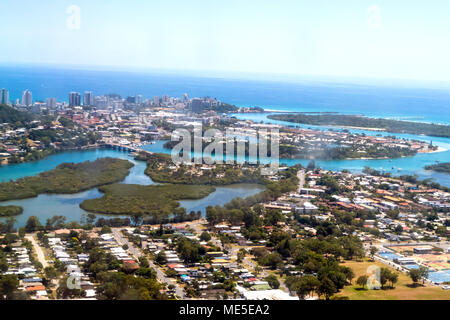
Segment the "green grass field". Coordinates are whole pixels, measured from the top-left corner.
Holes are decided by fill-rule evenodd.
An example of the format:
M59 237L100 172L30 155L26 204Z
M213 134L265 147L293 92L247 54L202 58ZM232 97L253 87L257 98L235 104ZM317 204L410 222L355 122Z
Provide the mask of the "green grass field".
M387 267L383 264L378 262L372 262L368 261L360 262L350 261L343 264L344 265L352 268L355 274L352 286L347 286L335 296L340 297L346 296L351 300L450 300L450 290L444 290L441 288L436 286L428 285L416 287L411 287L412 281L408 275L399 272L399 278L394 289L376 290L361 290L359 285L356 285L356 279L360 276L366 274L366 271L369 266L374 265L381 267Z

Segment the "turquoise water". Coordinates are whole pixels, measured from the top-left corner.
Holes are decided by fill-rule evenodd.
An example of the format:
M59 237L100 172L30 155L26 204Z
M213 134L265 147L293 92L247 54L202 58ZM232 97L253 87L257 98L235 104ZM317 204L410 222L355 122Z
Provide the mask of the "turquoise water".
M348 160L316 160L316 164L322 168L328 170L339 171L346 169L355 172L361 172L366 165L375 169L386 172L390 172L394 175L411 174L417 174L420 179L425 179L430 178L442 185L450 187L450 175L426 170L423 167L440 162L446 162L450 161L450 139L441 137L430 137L418 135L406 134L396 134L384 132L376 132L365 130L348 129L350 132L369 135L374 135L379 134L383 136L390 135L394 135L400 138L417 140L430 142L446 150L442 152L428 153L420 153L414 156L394 159L358 160L360 159ZM239 119L292 126L304 128L310 128L324 130L331 128L335 130L343 130L339 128L324 126L315 126L289 123L289 122L268 119L266 114L234 114L235 117ZM283 159L279 161L289 165L293 165L299 163L306 166L309 160L287 159Z
M14 165L0 166L0 181L7 181L11 179L16 179L27 176L35 175L41 172L49 170L64 162L80 162L88 160L92 161L98 158L107 157L114 157L128 160L134 163L134 167L131 169L129 174L122 183L147 185L155 184L149 177L144 174L146 163L141 161L136 161L126 152L108 149L99 149L97 150L73 151L55 154L39 161L23 163ZM66 222L73 221L81 222L82 215L88 213L79 207L79 204L86 199L91 199L103 196L96 187L89 190L75 194L66 195L56 194L43 194L33 198L0 202L1 205L18 205L24 208L24 213L16 217L15 227L23 227L30 216L37 216L42 224L45 224L47 219L57 215L61 215L67 218ZM230 186L217 187L215 192L202 199L189 201L180 201L180 205L186 208L189 213L191 210L205 212L205 208L210 205L222 205L237 197L246 197L258 193L263 190L260 186L254 185L234 185ZM97 215L105 217L126 217L124 216ZM163 148L160 142L152 146ZM0 218L1 221L7 218Z
M237 197L245 198L256 194L265 190L263 186L259 186L243 184L230 185L232 186L220 187L216 188L216 191L204 198L196 200L186 200L180 201L180 205L186 209L188 213L191 211L201 211L203 216L206 214L206 207L210 205L214 206L217 205L224 205L232 200Z
M10 90L10 100L19 99L26 88L33 92L33 100L44 100L49 97L55 97L60 101L67 101L69 92L74 91L80 92L93 91L96 96L115 92L125 97L142 94L144 99L165 95L180 97L186 92L190 97L201 96L215 97L222 101L240 106L258 106L271 110L301 111L318 112L329 111L401 119L408 119L418 121L431 121L441 123L450 123L450 89L443 90L431 84L405 83L381 80L377 83L361 80L352 80L309 78L298 78L255 74L250 77L240 74L203 74L196 72L136 72L93 70L79 70L54 66L18 65L2 65L0 69L0 87Z
M363 160L358 159L350 160L316 160L316 165L326 170L339 171L346 169L355 172L360 172L367 166L381 171L390 172L394 175L407 174L417 174L420 179L430 178L444 186L450 187L450 175L447 174L424 170L424 166L437 163L435 161L448 162L450 158L450 151L426 154L418 154L412 157L399 158L395 159ZM147 145L142 148L153 152L170 153L170 150L163 148L164 141L157 141L152 145ZM299 163L306 167L310 160L288 159L280 159L280 163L288 165L294 165ZM450 140L443 138L440 139L436 138L436 144L444 148L450 149ZM200 156L200 154L193 154L196 156ZM262 159L261 162L268 162ZM397 170L401 167L401 171ZM449 142L444 142L445 139ZM241 161L244 159L238 159Z

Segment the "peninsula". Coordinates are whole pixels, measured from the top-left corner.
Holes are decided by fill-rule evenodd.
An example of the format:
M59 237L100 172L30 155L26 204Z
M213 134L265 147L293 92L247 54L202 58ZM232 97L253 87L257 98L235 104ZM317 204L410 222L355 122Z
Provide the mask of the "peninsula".
M323 126L340 126L356 128L354 127L370 130L381 130L394 133L404 133L442 137L450 137L450 125L445 125L417 122L377 118L370 118L365 116L357 115L327 114L315 114L315 115L300 113L294 114L277 114L269 115L268 118L270 119L295 123Z
M70 194L79 192L103 185L121 181L129 174L129 169L134 166L130 161L121 159L111 158L102 158L92 162L90 161L79 163L65 163L61 164L52 170L44 172L36 176L22 178L15 181L0 183L0 201L3 201L35 197L40 194L49 193Z

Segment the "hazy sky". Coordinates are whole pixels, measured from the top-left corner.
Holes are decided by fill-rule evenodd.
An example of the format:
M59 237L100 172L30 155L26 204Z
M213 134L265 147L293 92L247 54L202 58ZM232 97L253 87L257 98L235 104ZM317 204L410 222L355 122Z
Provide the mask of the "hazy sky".
M244 72L285 73L303 75L322 75L373 78L395 78L450 81L450 0L308 0L137 0L3 0L0 15L0 63L15 63L19 62L146 67L150 68Z

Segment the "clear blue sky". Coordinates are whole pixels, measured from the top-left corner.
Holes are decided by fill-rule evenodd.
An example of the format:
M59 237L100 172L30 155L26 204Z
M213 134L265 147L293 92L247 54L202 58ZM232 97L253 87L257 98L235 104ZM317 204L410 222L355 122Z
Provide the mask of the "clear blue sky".
M146 0L26 0L3 0L0 15L0 63L46 63L83 65L130 66L162 69L278 73L320 76L324 75L372 78L391 78L450 81L450 1L446 0L313 0ZM80 29L67 28L69 14L65 11L73 4L80 8Z

